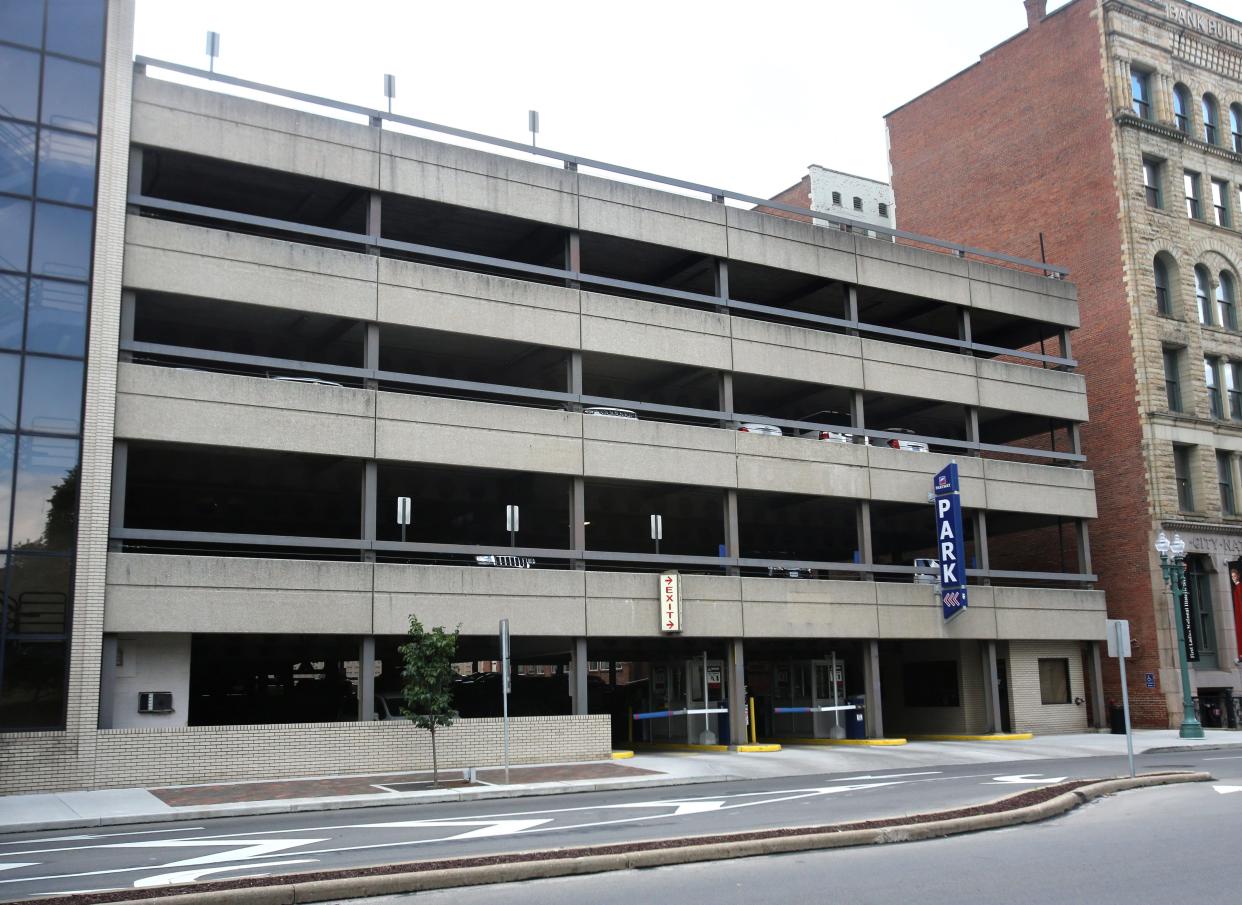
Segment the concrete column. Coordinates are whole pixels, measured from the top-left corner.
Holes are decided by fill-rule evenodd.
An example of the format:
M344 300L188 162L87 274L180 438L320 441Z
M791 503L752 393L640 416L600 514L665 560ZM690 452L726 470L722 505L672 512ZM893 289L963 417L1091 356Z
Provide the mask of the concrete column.
M973 343L973 333L970 309L964 308L959 308L959 323L958 327L959 331L959 339L967 343ZM973 355L973 350L967 349L964 354Z
M847 309L846 313L847 317L851 323L857 324L859 320L858 292L856 285L848 285L846 293ZM853 336L857 336L859 332L856 328L848 328L847 334Z
M131 290L126 290L121 293L121 301L118 342L123 343L132 342L135 338L136 294ZM132 353L121 350L117 359L127 362L132 361Z
M863 652L864 679L866 700L865 719L865 730L868 738L884 738L882 704L881 673L880 669L878 640L873 639L864 642Z
M724 496L724 530L726 555L735 558L740 556L740 533L738 509L738 496L736 490L727 489ZM740 575L740 566L727 566L726 575Z
M728 260L717 258L714 273L715 293L720 300L717 310L720 314L728 311L727 302L729 295Z
M1060 332L1061 357L1068 358L1073 358L1072 350L1071 335L1072 331L1068 328L1062 328Z
M382 197L379 192L371 192L369 196L366 214L366 229L368 238L374 240L367 245L367 253L374 255L379 255L380 251L378 240L381 234L381 219Z
M362 636L360 645L358 689L359 721L370 721L376 718L374 693L375 689L374 677L375 673L375 638L371 636Z
M987 536L987 515L985 510L976 510L973 514L974 523L975 555L978 570L986 572L990 569L990 557ZM982 585L991 585L991 578L984 577L979 580Z
M866 430L865 410L863 392L860 390L852 390L850 394L850 407L851 423L853 427ZM865 438L856 435L855 442L865 443Z
M116 635L103 635L102 640L98 722L98 729L108 729L113 727L114 717L116 673L117 669L118 642Z
M585 493L584 478L580 476L570 478L569 505L569 541L571 549L579 551L586 549L585 516ZM571 568L577 570L584 570L587 566L585 560L574 558L571 562Z
M1001 711L996 642L992 640L981 641L982 653L982 658L985 711L989 732L998 733L1002 731Z
M1088 642L1090 657L1090 691L1095 728L1108 728L1108 715L1105 711L1105 701L1103 683L1103 674L1101 658L1101 642L1094 641Z
M733 416L735 407L733 385L733 374L728 372L721 372L719 376L718 395L718 409L727 414L726 418L721 420L720 427L727 429L736 429L737 421Z
M745 677L744 647L742 638L729 639L726 645L726 678L728 703L728 720L731 746L749 743L747 720L747 707Z
M363 367L372 371L378 371L380 364L380 329L378 323L366 323L364 331ZM366 378L363 385L370 390L378 390L378 380L374 378Z
M857 528L858 551L861 564L870 564L874 562L872 540L870 502L866 500L858 500L856 514ZM868 572L862 572L862 579L866 581L874 580L874 573Z
M564 268L578 274L581 270L581 250L580 233L575 230L570 230L566 238L565 249ZM565 281L568 288L580 288L580 281L570 279Z
M1088 521L1084 519L1078 519L1076 535L1079 566L1080 571L1085 574L1093 574L1093 568L1089 537ZM1092 586L1089 582L1083 585L1088 588Z
M587 649L587 640L583 638L575 638L569 677L573 715L584 715L588 714Z
M364 465L362 488L362 513L361 538L367 542L374 542L376 538L378 513L378 478L377 474L378 466L375 461L366 461ZM361 558L363 562L375 562L375 549L363 549Z
M566 360L566 392L580 396L583 391L583 371L582 352L574 350L567 353ZM581 411L582 407L581 402L572 402L567 405L567 409L571 411Z
M125 525L128 442L124 440L116 440L114 444L112 462L112 479L110 491L109 528L109 549L118 553L123 545L118 536Z
M1071 450L1074 454L1083 455L1083 450L1080 425L1076 423L1070 425L1069 432L1070 432Z
M970 442L980 442L980 438L979 417L978 408L973 406L965 406L965 420L966 440Z
M143 149L132 145L129 150L129 158L127 178L127 197L133 197L142 195L143 171ZM126 213L137 213L137 205L127 205Z

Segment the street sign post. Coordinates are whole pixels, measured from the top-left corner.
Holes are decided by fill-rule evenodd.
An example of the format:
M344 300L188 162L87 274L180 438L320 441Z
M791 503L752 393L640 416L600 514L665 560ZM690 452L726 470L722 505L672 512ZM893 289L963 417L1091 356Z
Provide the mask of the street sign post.
M958 470L956 462L952 462L934 476L933 486L936 532L936 545L940 574L939 594L943 619L948 620L965 610L968 604L965 571L964 534L962 524Z
M510 535L511 547L516 547L516 534L519 530L520 524L520 510L518 505L506 505L506 529Z
M661 631L665 633L679 633L681 629L681 609L680 576L678 572L660 574L660 584L658 592L660 601L660 610L659 614Z
M501 662L501 680L503 731L503 758L506 786L509 782L509 727L508 704L511 687L510 676L510 644L509 623L508 619L501 619L499 625L499 631Z
M1134 777L1133 745L1125 661L1131 654L1130 630L1128 620L1107 619L1107 656L1118 658L1119 662L1123 705L1123 711L1127 743L1127 748L1130 776Z
M660 542L663 538L662 523L662 516L657 514L650 515L651 531L651 537L655 546L655 552L658 556L659 551Z

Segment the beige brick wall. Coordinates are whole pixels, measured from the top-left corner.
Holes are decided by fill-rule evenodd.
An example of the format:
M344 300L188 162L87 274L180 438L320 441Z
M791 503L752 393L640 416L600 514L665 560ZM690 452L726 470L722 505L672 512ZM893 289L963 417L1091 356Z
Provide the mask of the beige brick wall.
M1080 642L1010 642L1008 659L1010 706L1012 730L1041 733L1082 732L1089 730L1086 706L1072 703L1074 699L1086 699L1087 695L1082 666L1082 647ZM1041 699L1038 662L1040 658L1061 658L1069 660L1070 704L1042 704Z
M431 769L430 734L403 721L109 730L93 733L89 749L82 749L80 733L28 733L0 736L0 793L9 794L84 788L117 788L306 776L398 772ZM607 759L611 749L610 718L606 715L522 717L510 719L510 763L521 764ZM495 766L503 761L503 720L496 718L463 720L436 733L439 765L446 768ZM69 768L80 763L81 773Z

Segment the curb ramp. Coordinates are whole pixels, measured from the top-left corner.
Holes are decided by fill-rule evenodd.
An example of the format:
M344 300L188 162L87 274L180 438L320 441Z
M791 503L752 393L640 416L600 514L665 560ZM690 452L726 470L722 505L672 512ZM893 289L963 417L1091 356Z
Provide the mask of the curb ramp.
M1031 795L1029 790L965 808L911 815L902 824L834 830L832 825L669 839L563 849L509 853L492 857L509 859L495 863L483 863L489 856L390 865L389 873L361 873L347 869L313 874L291 874L267 885L244 885L247 881L200 884L212 888L166 887L135 896L126 891L80 895L71 894L24 900L29 905L85 905L92 902L119 905L291 905L588 874L805 851L924 840L1036 822L1064 814L1088 802L1121 791L1163 785L1213 781L1207 772L1149 774L1121 778L1079 781L1076 787L1034 804L1005 809L1004 803ZM987 813L941 818L937 815L1001 807ZM836 825L846 827L889 822L888 817Z

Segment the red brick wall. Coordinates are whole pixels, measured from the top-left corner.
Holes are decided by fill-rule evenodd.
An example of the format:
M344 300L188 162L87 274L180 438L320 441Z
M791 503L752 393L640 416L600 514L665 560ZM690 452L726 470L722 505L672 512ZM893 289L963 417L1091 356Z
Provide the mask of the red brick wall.
M810 208L811 204L810 179L807 174L798 182L774 196L771 200L791 205ZM754 210L761 212L809 223L812 220L810 216L799 215L758 205Z
M1082 432L1089 465L1096 473L1099 511L1107 516L1091 525L1093 565L1108 596L1109 615L1132 619L1132 630L1141 643L1131 666L1131 702L1139 725L1166 726L1169 720L1162 695L1142 687L1142 673L1160 671L1146 549L1150 522L1132 356L1114 168L1109 100L1101 62L1097 0L1076 0L987 54L976 65L888 115L894 192L905 229L1036 259L1040 256L1039 232L1044 234L1048 260L1068 267L1078 288L1083 327L1073 334L1073 349L1087 382L1091 419ZM1115 661L1105 662L1106 694L1120 696Z

